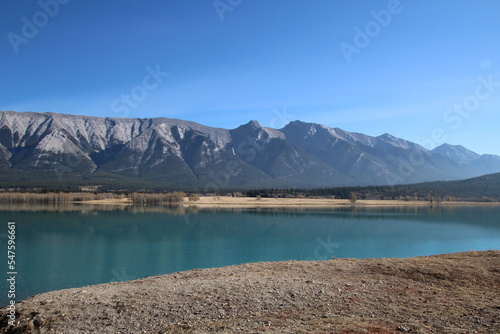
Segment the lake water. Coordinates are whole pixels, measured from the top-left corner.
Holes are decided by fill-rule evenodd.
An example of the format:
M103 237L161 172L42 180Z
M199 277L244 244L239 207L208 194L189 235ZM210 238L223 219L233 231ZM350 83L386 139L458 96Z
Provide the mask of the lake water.
M7 272L7 221L16 221L17 301L41 292L115 281L120 281L198 268L215 267L262 261L303 260L323 260L333 258L406 257L475 250L500 249L500 207L488 207L380 208L376 209L344 208L325 210L257 210L185 212L181 209L143 209L131 208L105 211L83 208L79 210L55 212L41 208L37 211L1 211L0 245L4 259L0 259L5 277ZM7 305L7 284L4 278L1 285L0 305Z

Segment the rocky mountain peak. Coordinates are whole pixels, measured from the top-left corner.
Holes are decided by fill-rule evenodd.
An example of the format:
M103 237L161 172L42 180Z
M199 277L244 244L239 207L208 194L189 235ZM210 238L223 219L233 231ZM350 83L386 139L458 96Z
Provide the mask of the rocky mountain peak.
M480 155L474 152L467 149L461 145L443 144L431 150L435 153L443 155L459 163L463 164L470 163L480 157Z
M231 130L211 127L188 121L165 118L107 118L48 113L0 111L0 182L15 182L20 178L24 180L41 180L48 181L120 184L122 188L139 182L155 186L161 185L173 188L208 187L212 189L247 187L322 187L348 185L382 185L390 183L406 183L467 178L500 171L500 157L492 155L479 155L460 146L443 145L431 151L409 141L386 134L376 137L329 127L319 124L293 121L280 130L264 127L254 120ZM417 166L412 164L415 160L414 150L424 157Z

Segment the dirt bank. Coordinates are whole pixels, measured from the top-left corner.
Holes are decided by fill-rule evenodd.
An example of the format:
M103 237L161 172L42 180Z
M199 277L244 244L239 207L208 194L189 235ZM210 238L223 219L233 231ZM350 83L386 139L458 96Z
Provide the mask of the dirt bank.
M204 333L210 332L229 333L445 333L500 333L500 251L462 253L405 259L369 259L365 260L339 259L317 262L284 262L245 264L231 267L195 270L121 283L114 283L52 292L39 295L17 304L18 325L8 328L5 308L0 311L1 330L11 333Z

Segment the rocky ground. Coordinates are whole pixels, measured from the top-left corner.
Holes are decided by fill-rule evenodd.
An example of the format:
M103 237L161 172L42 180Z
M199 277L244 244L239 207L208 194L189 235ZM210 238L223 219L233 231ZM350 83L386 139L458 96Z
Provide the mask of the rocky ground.
M51 292L36 296L17 304L17 324L13 327L8 326L7 308L0 310L0 327L3 332L14 333L232 333L500 333L500 251L462 253L405 259L336 259L319 262L284 262L247 264L230 267L190 271L120 283L115 283Z

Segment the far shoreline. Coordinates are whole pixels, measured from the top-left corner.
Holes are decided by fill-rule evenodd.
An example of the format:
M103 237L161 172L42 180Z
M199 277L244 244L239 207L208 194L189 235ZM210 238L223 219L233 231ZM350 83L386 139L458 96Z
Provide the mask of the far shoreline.
M191 201L185 196L182 202L173 204L187 207L210 208L319 208L342 207L388 207L392 206L421 207L429 206L430 207L456 207L465 206L496 207L500 206L500 202L477 202L465 201L437 202L431 203L427 201L382 200L358 200L354 203L347 199L307 198L268 198L242 197L220 196L200 196L199 200ZM123 198L121 199L107 199L97 200L75 201L71 203L75 204L110 205L135 205L130 198Z

